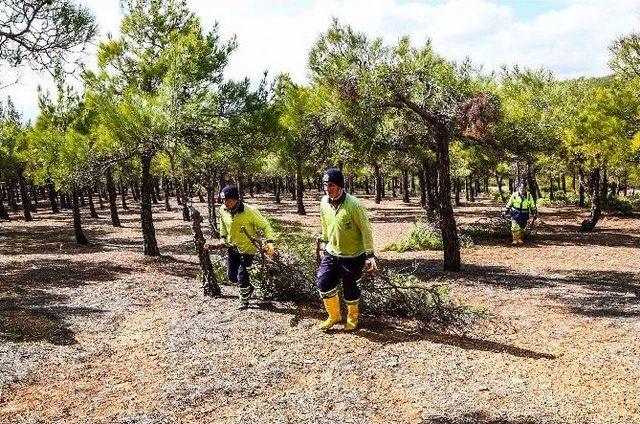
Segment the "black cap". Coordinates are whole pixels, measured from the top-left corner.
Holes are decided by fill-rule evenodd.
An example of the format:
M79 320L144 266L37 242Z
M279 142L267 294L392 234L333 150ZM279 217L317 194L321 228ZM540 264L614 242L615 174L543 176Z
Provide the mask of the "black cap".
M222 189L221 193L221 197L223 200L226 199L234 199L239 200L239 193L237 187L232 185L227 185Z
M344 177L342 173L339 169L335 168L329 168L325 173L323 177L323 182L326 183L330 182L342 188L344 187Z

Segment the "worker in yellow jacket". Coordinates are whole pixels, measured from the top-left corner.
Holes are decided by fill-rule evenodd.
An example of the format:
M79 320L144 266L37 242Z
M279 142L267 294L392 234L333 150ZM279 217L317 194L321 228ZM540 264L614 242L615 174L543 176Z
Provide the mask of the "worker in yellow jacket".
M517 184L517 190L509 197L503 216L510 216L511 220L512 241L512 245L520 245L524 243L524 231L528 222L530 214L536 219L538 214L535 201L531 193L527 193L526 182L522 181Z
M358 199L344 191L344 178L340 169L332 168L326 171L323 180L327 195L322 198L320 206L320 213L322 229L322 240L325 244L324 253L317 273L316 284L329 317L318 326L326 331L342 320L337 286L342 283L344 299L347 306L347 318L343 329L349 331L357 328L359 316L359 301L361 293L357 283L364 269L371 271L377 270L373 246L372 229L364 207Z
M226 247L228 251L227 260L227 277L233 283L239 285L240 309L246 309L249 305L249 300L254 290L254 286L250 282L250 271L254 258L258 251L251 238L258 239L258 229L264 233L265 241L262 248L265 253L271 256L275 255L273 236L273 231L270 224L255 207L243 202L240 198L237 187L229 185L222 190L221 194L224 204L220 209L220 240L217 244L209 243L205 244L205 248L209 249Z

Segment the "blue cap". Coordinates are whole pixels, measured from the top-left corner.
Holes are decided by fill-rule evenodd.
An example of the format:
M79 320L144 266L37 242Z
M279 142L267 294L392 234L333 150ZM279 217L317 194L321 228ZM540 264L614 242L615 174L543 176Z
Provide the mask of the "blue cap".
M325 173L323 177L323 182L326 183L330 182L342 188L344 187L344 177L341 171L337 168L329 168Z
M221 197L223 200L226 199L234 199L239 200L239 192L237 187L232 185L227 185L222 189L221 193Z

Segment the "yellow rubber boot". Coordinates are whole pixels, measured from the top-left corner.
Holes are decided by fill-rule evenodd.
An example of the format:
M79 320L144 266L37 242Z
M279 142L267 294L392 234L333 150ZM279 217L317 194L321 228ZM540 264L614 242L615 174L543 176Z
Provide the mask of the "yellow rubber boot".
M321 330L328 330L336 324L341 322L342 318L340 308L340 302L337 294L333 296L328 298L323 298L323 302L326 310L329 315L327 319L320 324L318 328Z
M516 231L512 231L512 245L517 245L522 243L521 240L521 230L514 230Z
M524 232L521 230L518 235L517 239L517 243L518 245L522 245L524 242L523 238L524 236Z
M359 312L359 305L357 302L352 304L347 304L347 320L345 325L343 329L346 331L352 331L356 329L358 324Z

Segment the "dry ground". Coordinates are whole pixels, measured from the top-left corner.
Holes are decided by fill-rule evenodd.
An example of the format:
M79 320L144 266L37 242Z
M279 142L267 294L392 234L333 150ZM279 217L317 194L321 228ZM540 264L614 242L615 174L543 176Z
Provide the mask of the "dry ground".
M39 212L31 224L18 220L0 223L0 422L239 423L487 423L524 424L551 423L640 423L640 283L637 266L640 262L640 219L606 216L592 235L577 232L586 211L572 208L544 209L538 236L523 248L511 248L505 239L487 239L463 251L464 271L450 275L441 271L441 252L378 253L383 266L403 267L417 259L421 275L429 282L450 282L460 302L485 306L504 324L465 336L441 332L410 334L375 324L375 317L364 317L360 332L323 334L313 328L321 315L317 309L290 304L258 304L246 311L236 310L236 288L225 286L223 299L204 298L194 278L198 268L192 248L188 223L181 221L179 212L155 211L157 234L163 257L152 259L142 257L139 221L135 209L122 215L124 228L111 228L106 209L99 220L84 219L91 246L74 246L70 215ZM379 206L367 199L378 249L409 231L420 208L387 199ZM308 201L309 216L299 218L291 201L276 207L267 196L247 200L275 217L316 230L318 218L314 202ZM460 223L468 223L494 216L499 207L484 201L455 209Z

